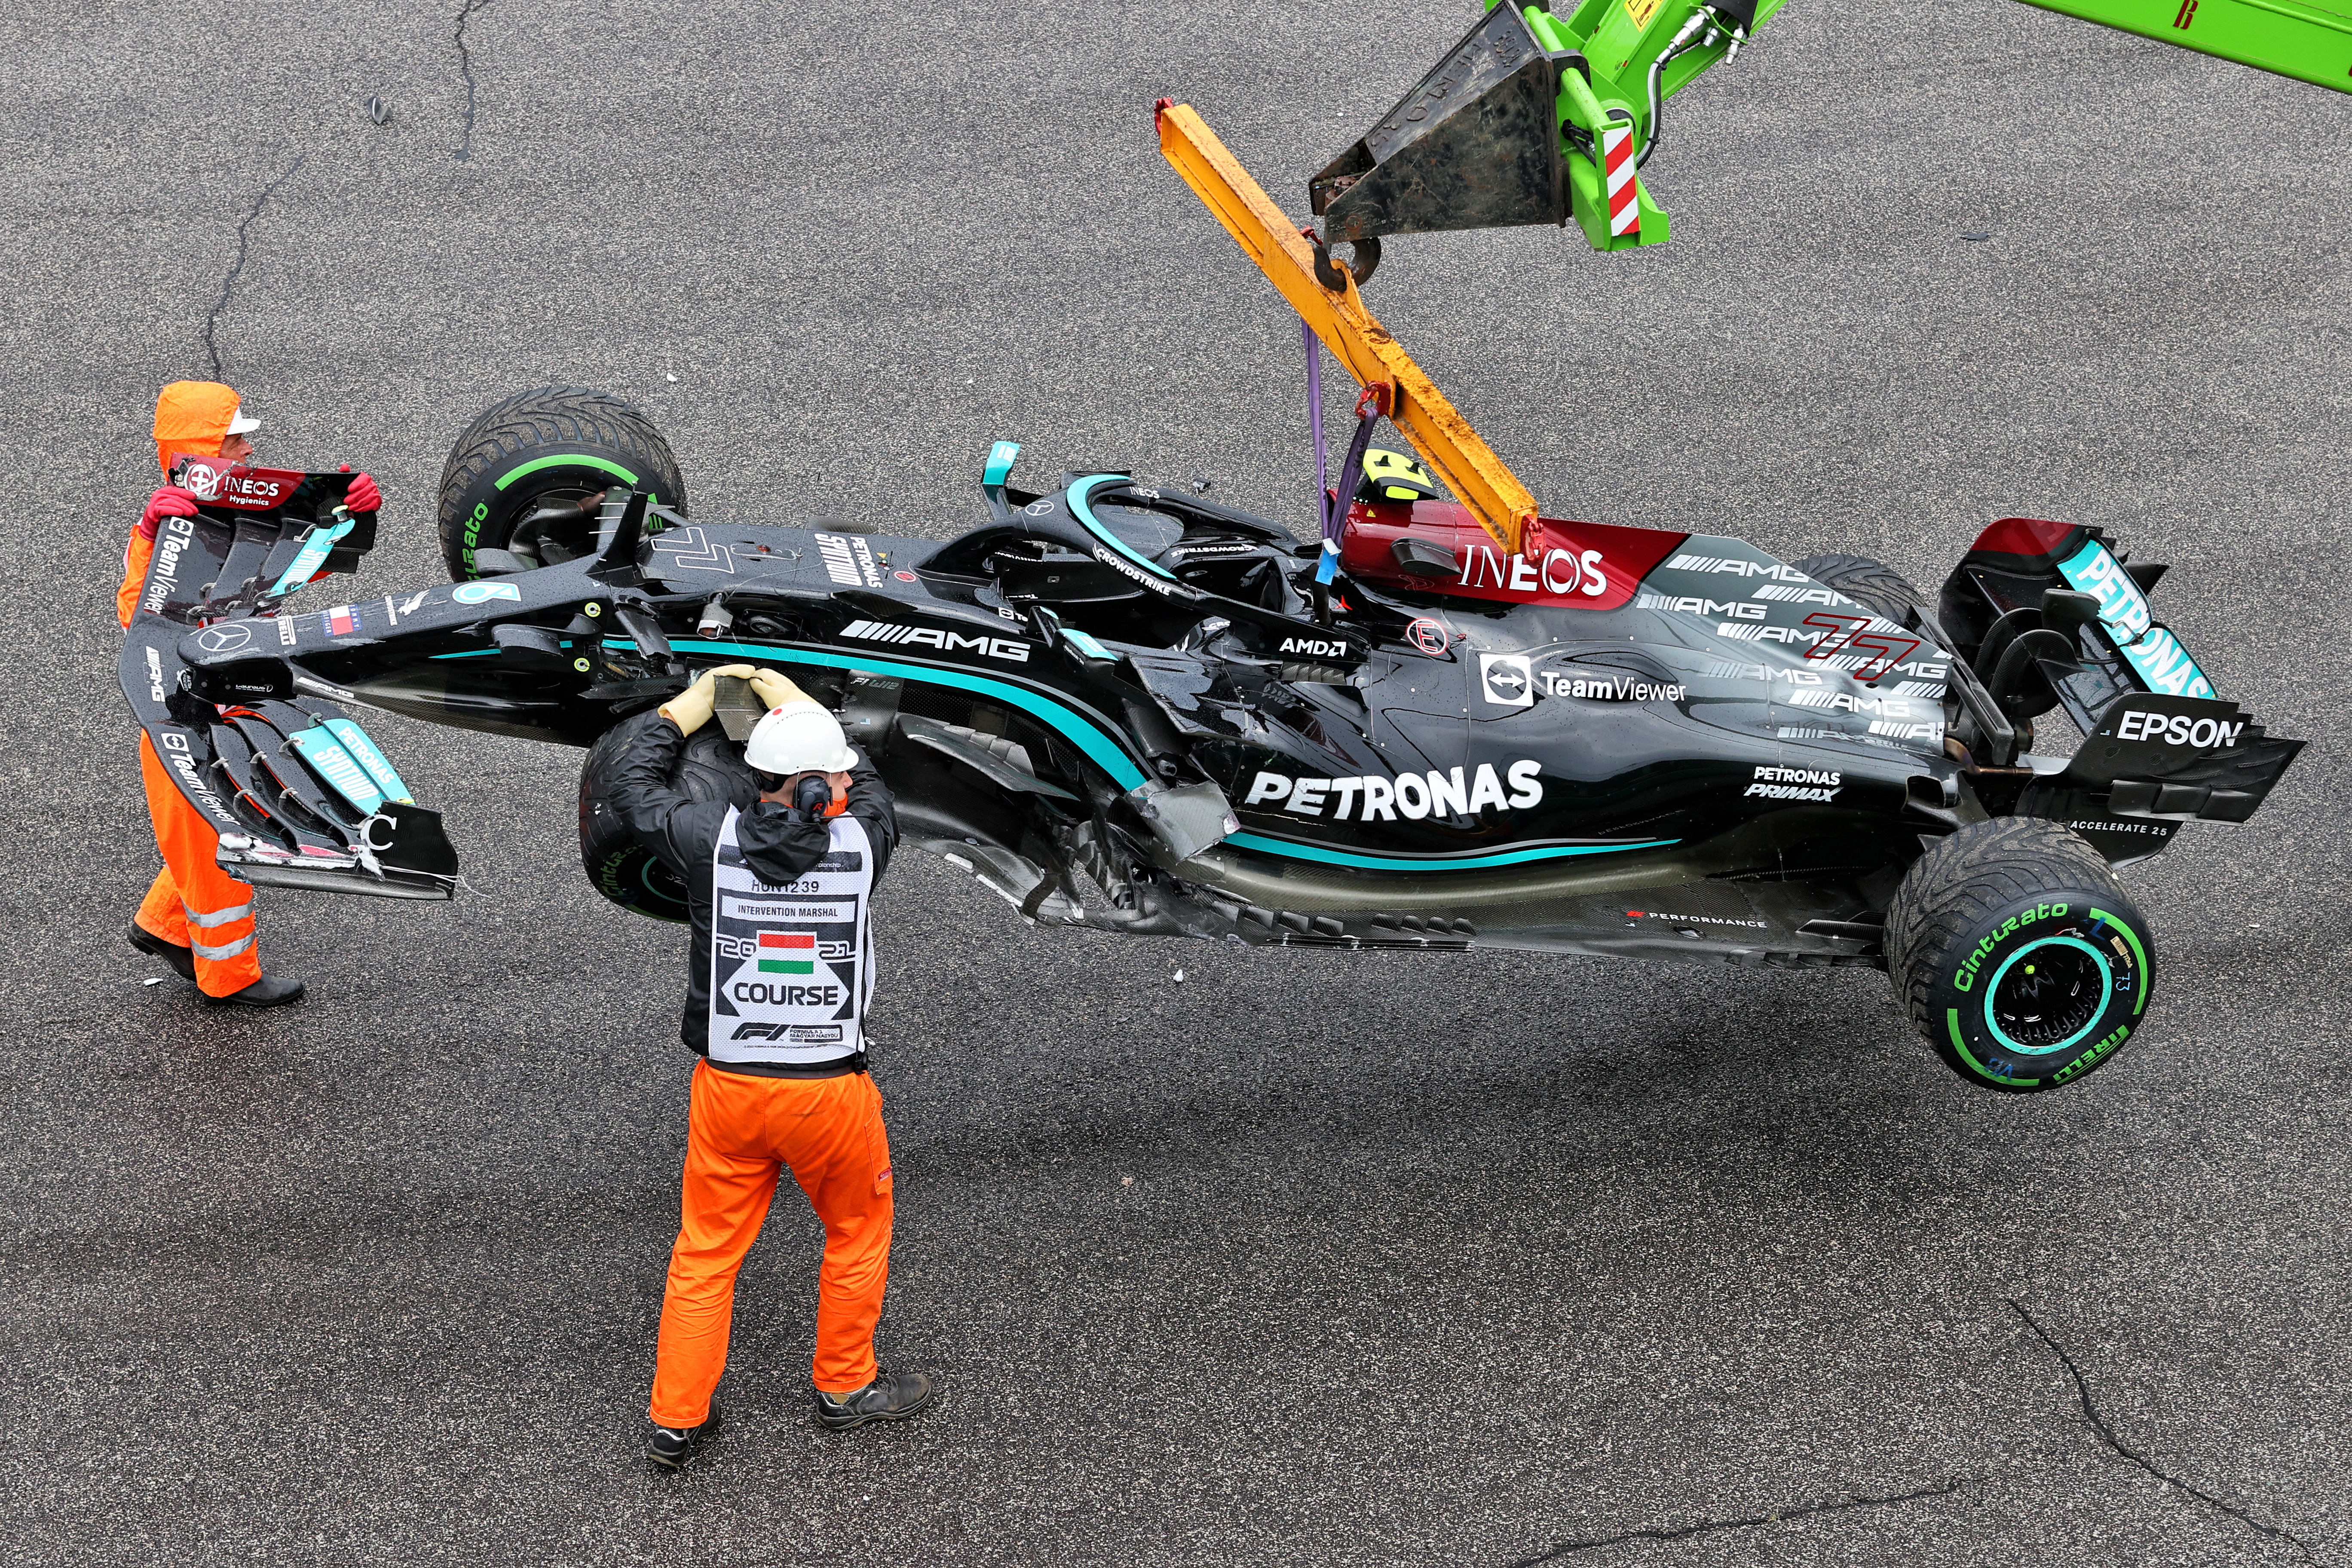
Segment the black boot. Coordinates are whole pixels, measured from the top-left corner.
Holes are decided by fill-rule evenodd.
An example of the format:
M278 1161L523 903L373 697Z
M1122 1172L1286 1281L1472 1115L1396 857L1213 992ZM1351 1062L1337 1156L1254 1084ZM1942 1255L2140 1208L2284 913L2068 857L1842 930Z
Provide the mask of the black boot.
M837 1396L816 1390L815 1400L819 1423L829 1430L850 1430L874 1422L907 1420L928 1408L936 1399L941 1383L937 1373L878 1371L876 1380L862 1389Z
M646 1458L655 1464L669 1470L678 1470L698 1454L704 1440L717 1431L720 1417L719 1407L714 1397L705 1420L698 1426L688 1428L667 1428L656 1424L651 1426L646 1442Z
M195 978L194 955L190 948L149 932L133 921L128 926L128 939L134 948L164 960L181 978L193 984Z
M259 979L236 992L219 997L207 996L206 1000L221 1005L262 1008L288 1005L301 1001L306 994L306 985L300 981L265 974Z

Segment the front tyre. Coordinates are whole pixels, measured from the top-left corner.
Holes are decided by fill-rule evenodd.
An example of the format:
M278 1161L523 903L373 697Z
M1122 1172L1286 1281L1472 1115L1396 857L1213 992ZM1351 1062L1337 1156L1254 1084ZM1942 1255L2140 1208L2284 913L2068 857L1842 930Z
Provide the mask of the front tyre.
M1948 1066L1971 1082L2006 1092L2037 1092L2078 1080L2109 1059L2143 1024L2152 990L2154 949L2147 922L2099 854L2068 829L2037 819L2006 818L1969 825L1937 843L1909 870L1890 907L1885 925L1889 970L1901 1005Z
M656 710L634 716L604 733L590 750L583 764L579 802L579 831L583 868L593 888L607 900L635 913L681 923L689 918L688 891L683 870L657 856L628 829L613 795L623 755L648 727L669 722ZM688 740L670 784L698 801L725 800L744 810L758 799L758 784L737 746L716 721L707 723Z
M615 485L647 493L656 501L684 515L687 509L682 476L667 442L645 413L617 397L585 387L552 386L514 395L482 412L459 436L445 466L438 498L438 535L451 579L463 582L478 576L474 552L481 548L509 551L530 566L551 565L577 558L593 549L601 496Z

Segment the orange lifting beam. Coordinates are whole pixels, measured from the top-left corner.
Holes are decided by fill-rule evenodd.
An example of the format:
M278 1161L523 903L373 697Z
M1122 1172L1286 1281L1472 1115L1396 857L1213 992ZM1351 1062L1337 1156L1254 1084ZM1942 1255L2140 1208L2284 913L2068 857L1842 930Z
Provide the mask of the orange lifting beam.
M1328 290L1317 279L1312 246L1190 106L1161 102L1156 114L1162 153L1357 382L1367 387L1386 383L1391 389L1390 419L1412 441L1423 461L1479 520L1506 552L1517 553L1537 510L1532 496L1364 306L1353 277L1337 263L1345 291ZM1356 476L1339 476L1343 504Z

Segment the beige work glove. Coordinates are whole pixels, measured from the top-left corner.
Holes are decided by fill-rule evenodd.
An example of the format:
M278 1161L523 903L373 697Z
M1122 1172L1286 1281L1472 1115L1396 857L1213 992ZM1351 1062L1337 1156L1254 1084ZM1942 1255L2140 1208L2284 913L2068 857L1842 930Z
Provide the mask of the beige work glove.
M755 675L751 666L740 664L712 668L704 671L688 689L658 710L660 714L673 722L685 734L690 736L711 719L715 708L717 679L723 675L748 679Z
M751 688L765 708L771 710L790 701L809 700L805 693L789 678L772 669L762 668L747 673Z

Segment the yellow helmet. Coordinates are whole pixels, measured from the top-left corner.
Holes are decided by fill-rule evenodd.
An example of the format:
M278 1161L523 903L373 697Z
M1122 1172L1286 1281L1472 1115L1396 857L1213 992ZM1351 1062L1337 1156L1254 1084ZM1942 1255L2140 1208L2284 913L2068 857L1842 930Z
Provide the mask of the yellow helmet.
M1365 453L1360 479L1353 499L1360 501L1403 501L1440 498L1443 492L1428 469L1408 454L1372 448Z

